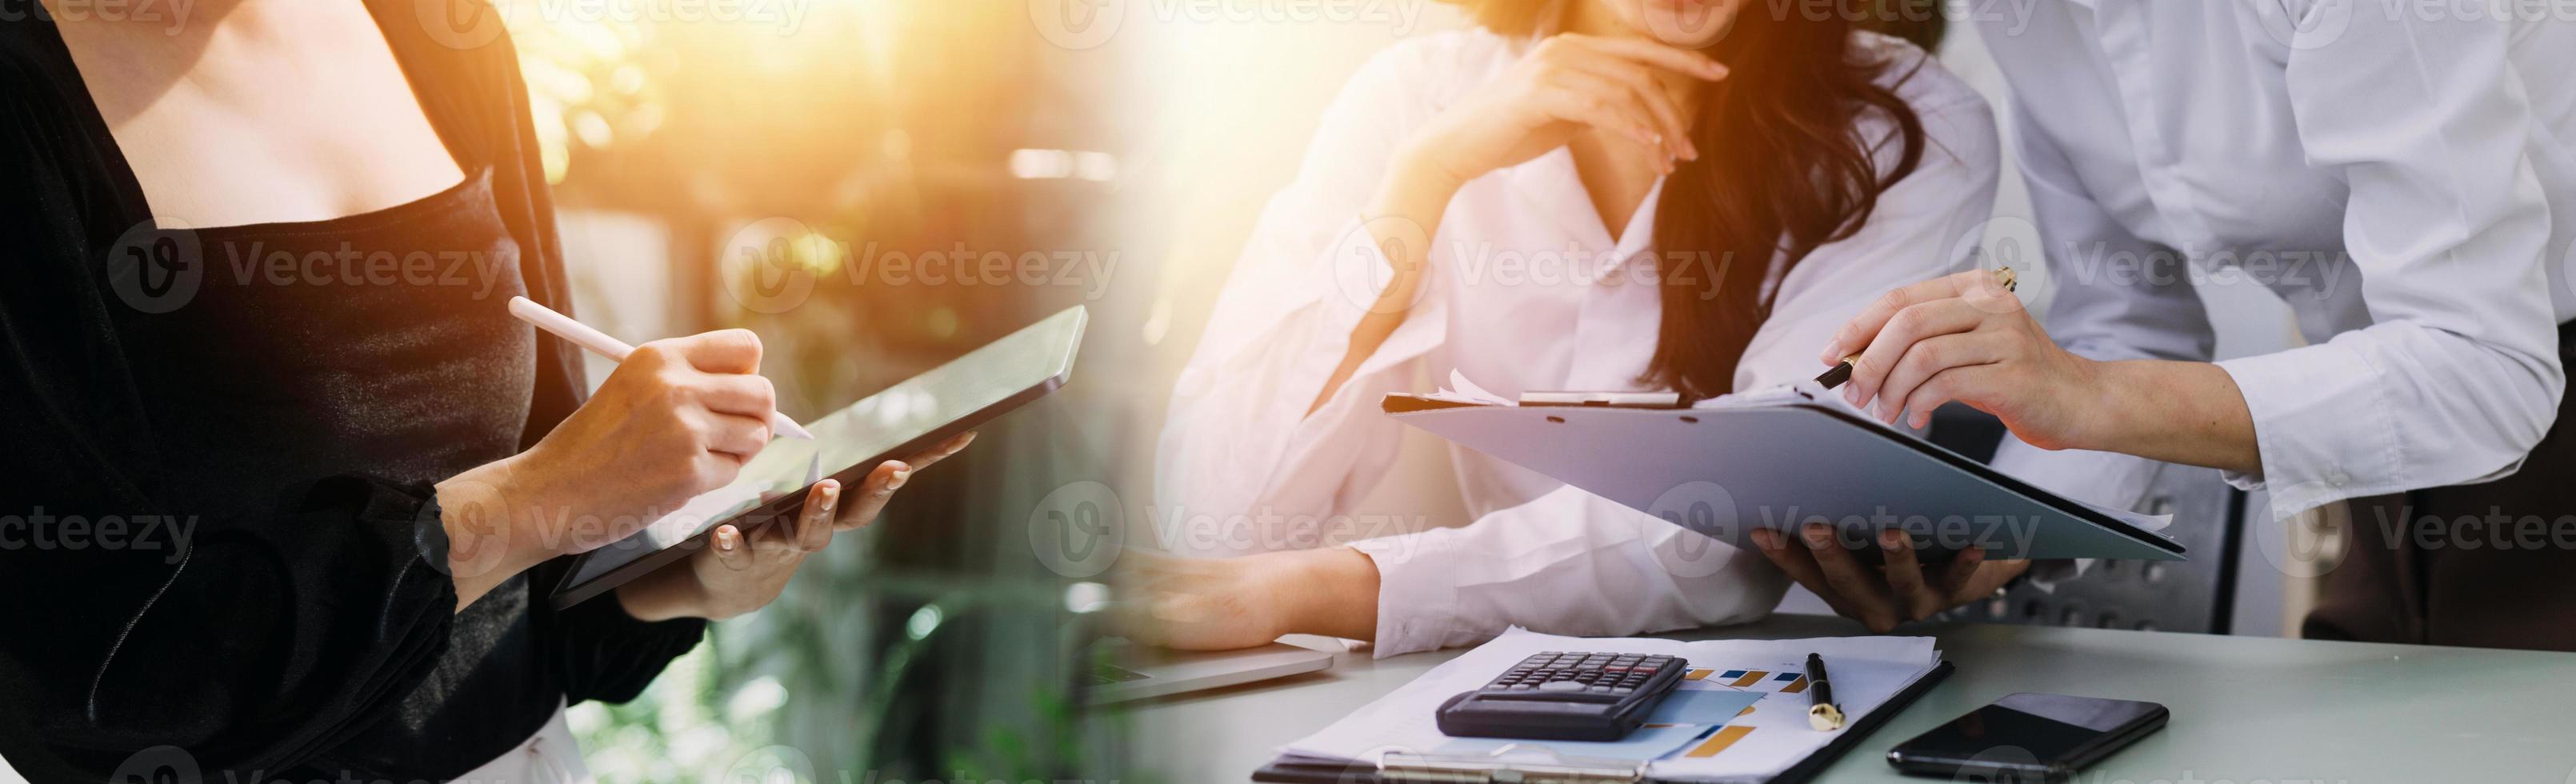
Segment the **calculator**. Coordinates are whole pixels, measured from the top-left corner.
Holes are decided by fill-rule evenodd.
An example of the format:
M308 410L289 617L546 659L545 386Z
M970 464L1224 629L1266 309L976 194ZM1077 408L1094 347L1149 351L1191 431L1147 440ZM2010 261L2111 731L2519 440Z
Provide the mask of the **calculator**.
M1615 741L1641 727L1647 715L1678 685L1689 662L1672 656L1621 653L1545 652L1528 657L1483 687L1451 697L1437 712L1437 727L1449 736L1581 741Z

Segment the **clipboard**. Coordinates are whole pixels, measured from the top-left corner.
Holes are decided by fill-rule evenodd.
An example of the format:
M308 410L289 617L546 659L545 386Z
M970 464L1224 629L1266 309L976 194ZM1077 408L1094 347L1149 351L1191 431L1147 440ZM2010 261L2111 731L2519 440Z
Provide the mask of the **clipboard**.
M1939 560L1970 546L1983 546L1990 558L2091 558L2184 561L2186 548L2169 537L2101 510L2036 487L1973 460L1852 413L1836 399L1827 403L1815 388L1795 387L1771 391L1756 401L1712 407L1640 404L1605 395L1596 400L1540 405L1469 401L1447 396L1391 394L1382 399L1381 411L1413 427L1738 547L1753 548L1748 534L1759 528L1786 531L1817 518L1835 527L1845 543L1872 544L1881 529L1905 530L1924 560ZM1880 547L1854 547L1862 560L1876 560Z
M1619 784L1668 781L1647 776L1645 761L1563 758L1541 763L1505 763L1487 758L1402 757L1380 765L1303 762L1289 759L1274 760L1253 772L1252 781L1279 784L1413 784L1420 781L1444 784L1494 784L1519 781L1594 784ZM1867 714L1860 717L1820 749L1766 781L1770 784L1802 784L1816 779L1826 769L1956 669L1946 659Z

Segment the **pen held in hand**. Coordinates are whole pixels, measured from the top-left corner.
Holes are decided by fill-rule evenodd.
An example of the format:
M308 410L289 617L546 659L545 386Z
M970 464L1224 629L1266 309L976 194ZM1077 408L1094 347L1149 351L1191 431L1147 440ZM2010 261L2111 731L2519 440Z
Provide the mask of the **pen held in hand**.
M1835 366L1817 377L1814 381L1827 389L1834 389L1850 380L1860 354L1856 352L1841 358ZM2007 292L2015 291L2017 287L2017 274L2008 266L1995 268L1993 273L1998 284Z
M611 360L622 363L633 351L633 347L602 332L522 296L513 296L509 303L509 311L515 317L541 330L555 335ZM783 413L772 411L769 422L775 435L811 440L813 435Z

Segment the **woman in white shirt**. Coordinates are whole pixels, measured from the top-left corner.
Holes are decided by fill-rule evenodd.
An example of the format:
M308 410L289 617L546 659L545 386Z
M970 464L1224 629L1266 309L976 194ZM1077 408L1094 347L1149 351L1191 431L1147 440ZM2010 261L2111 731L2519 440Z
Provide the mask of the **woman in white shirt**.
M2029 17L1982 30L2015 96L2014 131L2057 295L2045 329L2017 307L1978 307L1959 297L1960 279L1910 286L1853 321L1820 356L1864 350L1849 393L1890 421L1955 399L1998 414L2026 444L2137 455L2070 455L2052 470L2016 443L1997 459L2063 475L2056 486L2092 485L2092 501L2134 503L2155 460L2222 468L2239 487L2269 490L2273 518L2348 499L2404 493L2356 508L2343 560L2329 567L2306 636L2576 651L2576 516L2576 438L2551 431L2561 412L2568 323L2576 314L2576 76L2576 26L2515 4L2070 0L2035 4ZM2212 363L2213 332L2194 283L2217 275L2251 278L2284 297L2310 346ZM1865 573L1837 552L1787 562L1819 586ZM1842 599L1876 607L1907 596L1868 589Z
M1493 0L1471 6L1482 28L1419 38L1384 51L1353 79L1326 115L1296 181L1269 204L1175 393L1158 455L1158 502L1181 527L1170 543L1222 561L1135 554L1122 564L1151 618L1132 631L1181 648L1241 647L1299 631L1375 641L1379 654L1474 643L1514 625L1567 634L1622 634L1759 618L1777 603L1786 581L1762 559L1473 452L1450 450L1473 523L1326 546L1314 522L1420 518L1416 511L1355 509L1394 461L1401 426L1377 412L1380 396L1457 373L1504 396L1530 389L1673 390L1698 398L1815 377L1814 351L1880 291L1965 268L1960 237L1986 220L1995 190L1997 138L1986 102L1909 43L1852 30L1848 19L1769 14L1742 0Z

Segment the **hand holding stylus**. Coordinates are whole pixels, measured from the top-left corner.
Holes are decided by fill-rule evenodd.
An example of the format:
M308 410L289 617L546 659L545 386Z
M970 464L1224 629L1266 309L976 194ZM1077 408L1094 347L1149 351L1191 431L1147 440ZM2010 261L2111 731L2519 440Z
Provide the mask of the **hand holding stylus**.
M624 363L635 349L625 343L522 296L513 296L509 303L511 315L540 329L565 339L615 362ZM811 440L813 435L782 413L772 410L767 416L772 429L779 436Z

